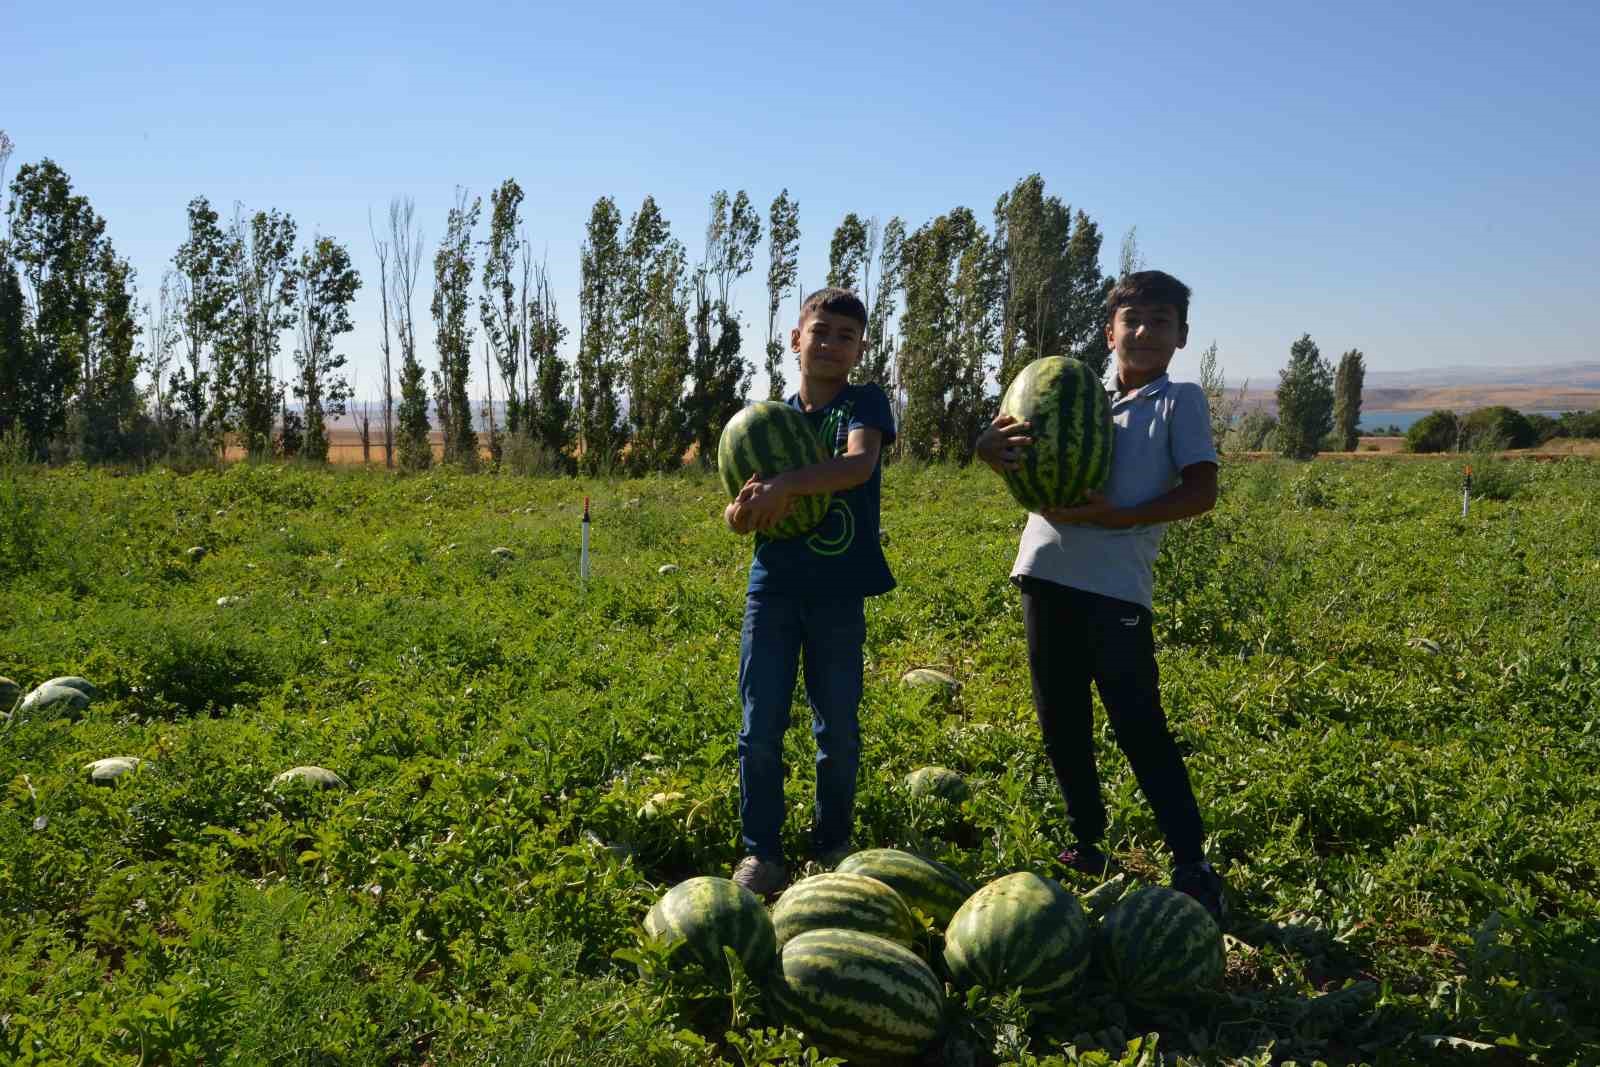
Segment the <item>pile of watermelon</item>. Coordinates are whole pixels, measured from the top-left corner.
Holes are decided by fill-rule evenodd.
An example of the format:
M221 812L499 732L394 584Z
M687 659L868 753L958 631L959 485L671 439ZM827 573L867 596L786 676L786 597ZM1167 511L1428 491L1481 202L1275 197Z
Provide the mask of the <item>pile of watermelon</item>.
M1096 924L1074 895L1052 880L1027 871L1005 875L977 888L943 862L885 847L852 853L835 871L806 877L790 886L768 911L752 893L724 878L691 878L668 891L646 916L645 931L653 938L678 946L671 957L697 964L726 981L725 949L731 949L749 975L761 983L776 1022L794 1027L823 1052L861 1063L899 1062L925 1054L947 1030L947 984L959 992L978 987L996 995L1017 991L1029 1010L1047 1013L1067 1005L1095 954L1112 986L1131 1003L1153 1004L1216 985L1223 976L1222 935L1208 913L1195 900L1165 887L1147 886L1124 897Z

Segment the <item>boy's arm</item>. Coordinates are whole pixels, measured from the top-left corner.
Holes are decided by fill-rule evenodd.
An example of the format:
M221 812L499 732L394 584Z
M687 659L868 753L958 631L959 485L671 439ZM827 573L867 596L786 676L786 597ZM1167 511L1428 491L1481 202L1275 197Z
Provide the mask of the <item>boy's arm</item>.
M1047 509L1041 513L1049 521L1059 523L1086 523L1112 529L1176 521L1200 515L1212 509L1218 498L1218 466L1213 462L1198 462L1185 467L1180 472L1181 483L1162 496L1131 507L1115 507L1102 494L1090 492L1087 503L1069 508Z
M845 454L755 483L744 509L749 515L751 528L765 531L782 519L793 498L851 489L868 481L877 465L883 438L882 431L873 427L859 426L849 431Z

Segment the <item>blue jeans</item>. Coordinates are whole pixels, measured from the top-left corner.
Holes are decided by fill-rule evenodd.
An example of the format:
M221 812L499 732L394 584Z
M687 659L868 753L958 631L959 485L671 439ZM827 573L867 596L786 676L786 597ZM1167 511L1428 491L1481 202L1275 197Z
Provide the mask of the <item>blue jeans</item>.
M783 860L781 829L785 815L783 746L798 667L803 663L806 695L812 714L816 745L816 796L811 845L819 854L843 845L850 840L860 748L858 714L863 685L864 599L860 597L803 597L757 592L748 594L741 638L739 684L743 707L743 723L738 742L742 837L746 853L768 860Z

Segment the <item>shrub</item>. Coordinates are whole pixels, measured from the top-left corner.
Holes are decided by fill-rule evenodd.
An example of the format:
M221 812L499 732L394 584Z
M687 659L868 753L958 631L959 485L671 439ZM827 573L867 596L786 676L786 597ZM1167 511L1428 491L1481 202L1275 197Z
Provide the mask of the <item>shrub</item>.
M1504 405L1496 405L1472 411L1462 422L1462 432L1473 449L1497 450L1507 448L1519 449L1532 447L1537 441L1537 433L1530 419L1519 411Z
M1433 453L1456 450L1460 434L1460 421L1454 412L1446 409L1434 411L1417 422L1406 432L1406 449L1415 453Z

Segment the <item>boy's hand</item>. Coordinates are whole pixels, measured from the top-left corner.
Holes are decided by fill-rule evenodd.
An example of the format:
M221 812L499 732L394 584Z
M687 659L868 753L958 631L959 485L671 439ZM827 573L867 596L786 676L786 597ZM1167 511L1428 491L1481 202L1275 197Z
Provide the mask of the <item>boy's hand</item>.
M1023 450L1033 444L1033 438L1027 434L1031 427L1028 422L1016 420L1013 416L1000 413L978 437L975 446L978 457L998 473L1019 468Z
M747 505L753 494L753 487L759 483L759 475L752 475L746 482L735 499L726 506L724 514L725 521L731 530L737 534L742 535L751 533L750 514Z
M787 516L791 506L792 499L784 479L781 475L765 482L754 476L741 491L738 503L748 518L748 528L765 533Z
M1128 516L1126 509L1119 508L1101 493L1092 491L1087 493L1085 503L1069 507L1045 509L1040 513L1052 523L1072 524L1089 524L1113 529L1130 527L1136 524Z

